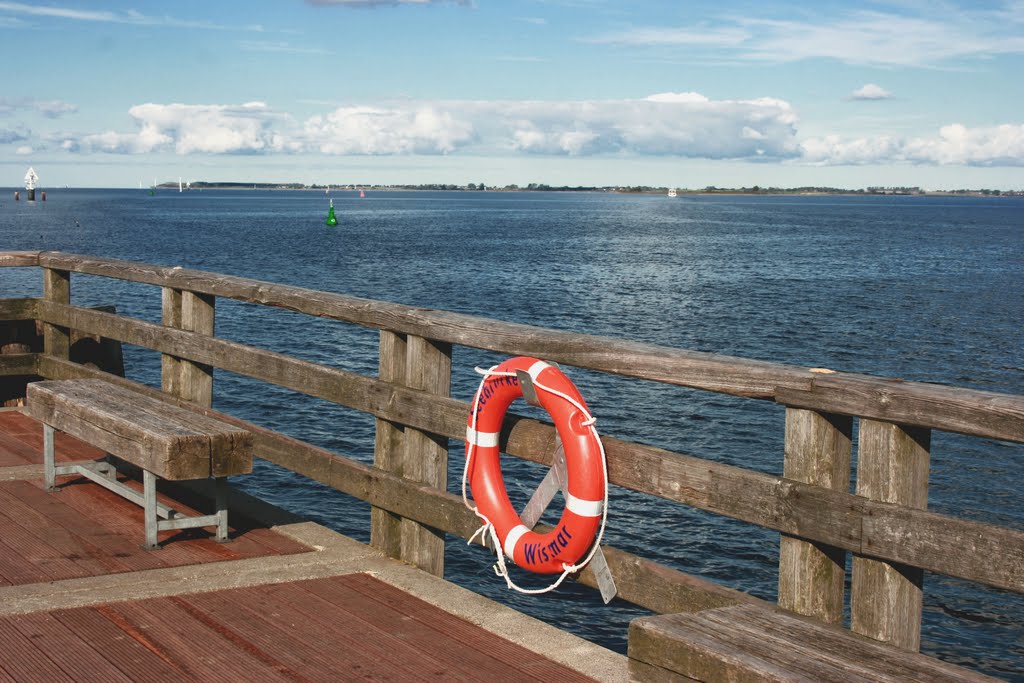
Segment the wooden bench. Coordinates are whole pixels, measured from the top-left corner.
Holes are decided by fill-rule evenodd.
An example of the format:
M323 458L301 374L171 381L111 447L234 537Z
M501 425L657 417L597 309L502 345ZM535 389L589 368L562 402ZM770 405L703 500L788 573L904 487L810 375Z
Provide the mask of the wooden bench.
M849 631L767 606L747 603L683 614L674 614L640 618L630 623L628 651L631 680L641 681L800 681L822 683L921 681L935 682L990 681L996 680L918 653L904 650L854 634Z
M158 549L157 534L162 530L217 526L216 537L218 541L228 541L227 476L252 472L252 434L222 421L183 409L102 380L83 379L32 383L26 389L26 412L44 425L44 474L47 491L56 491L56 475L81 475L144 507L146 549ZM67 433L141 469L143 473L143 493L139 492L117 480L115 471L105 460L56 466L54 459L54 428ZM188 517L156 501L156 479L181 480L204 479L214 477L216 513L209 515Z

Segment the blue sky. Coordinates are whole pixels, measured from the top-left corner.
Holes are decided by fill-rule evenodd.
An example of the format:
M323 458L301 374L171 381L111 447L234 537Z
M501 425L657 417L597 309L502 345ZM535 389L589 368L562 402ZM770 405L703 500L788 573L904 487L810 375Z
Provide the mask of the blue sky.
M0 186L17 186L30 164L40 176L40 186L126 187L175 180L330 183L444 183L703 186L914 185L934 189L974 187L1024 190L1024 1L959 3L910 0L863 3L738 1L478 0L474 2L285 0L128 3L115 0L0 2Z

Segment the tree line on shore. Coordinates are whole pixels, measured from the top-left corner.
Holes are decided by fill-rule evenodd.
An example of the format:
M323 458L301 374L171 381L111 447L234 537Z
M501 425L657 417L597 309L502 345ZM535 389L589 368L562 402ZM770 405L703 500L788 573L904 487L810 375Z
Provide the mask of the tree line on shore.
M193 181L190 189L325 190L377 190L463 191L600 192L638 194L664 194L673 188L643 185L625 186L589 186L551 185L543 183L529 183L523 186L512 184L501 186L470 182L464 185L440 183L406 184L358 184L350 183L329 185L294 183L258 183ZM775 187L764 187L756 185L750 187L724 188L711 185L700 189L676 188L677 194L758 194L773 195L796 194L905 195L926 195L930 194L988 196L1024 196L1024 190L1006 191L995 189L963 189L936 191L925 190L918 187L891 187L871 186L866 188L852 189L825 186ZM158 187L178 187L177 183L166 182Z

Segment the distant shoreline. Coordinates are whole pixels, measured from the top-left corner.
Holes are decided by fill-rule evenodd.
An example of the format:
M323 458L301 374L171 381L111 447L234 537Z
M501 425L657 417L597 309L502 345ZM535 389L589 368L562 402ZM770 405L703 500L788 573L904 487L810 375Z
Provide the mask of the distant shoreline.
M371 191L376 192L403 191L504 192L577 192L627 194L666 194L672 188L647 186L554 186L532 183L526 186L510 185L502 186L434 184L361 185L357 184L333 185L306 185L299 183L266 183L210 182L192 182L187 192L208 189L227 190L279 190L345 192ZM988 197L1009 196L1024 196L1024 190L959 189L955 190L926 190L916 187L871 187L864 189L852 189L825 187L801 187L791 188L763 187L721 188L711 186L699 189L675 188L678 195L698 196L707 195L785 196L976 196ZM178 182L166 182L155 186L155 190L179 189Z

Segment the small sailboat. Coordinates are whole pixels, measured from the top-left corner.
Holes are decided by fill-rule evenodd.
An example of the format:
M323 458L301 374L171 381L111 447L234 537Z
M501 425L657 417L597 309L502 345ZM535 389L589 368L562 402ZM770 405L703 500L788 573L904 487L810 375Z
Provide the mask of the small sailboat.
M670 197L677 197L677 190L674 188L670 188L668 191L667 196Z
M365 198L365 195L363 190L360 190L359 195L360 198Z

